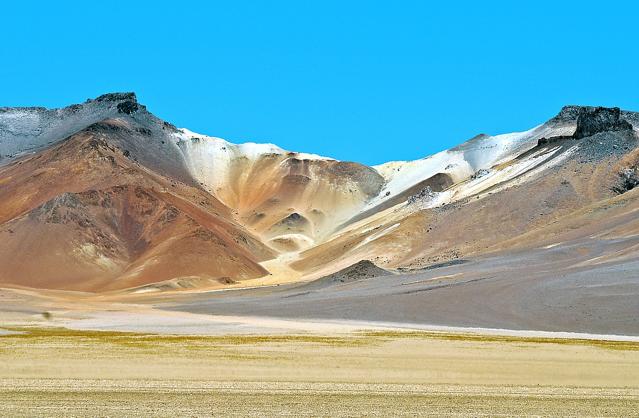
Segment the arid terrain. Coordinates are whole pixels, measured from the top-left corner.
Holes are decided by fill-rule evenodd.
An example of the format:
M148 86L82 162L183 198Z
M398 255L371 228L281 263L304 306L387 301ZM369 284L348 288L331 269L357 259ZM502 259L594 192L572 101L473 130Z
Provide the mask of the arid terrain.
M456 147L416 161L392 162L373 167L310 154L286 151L272 144L236 144L176 127L155 117L130 93L113 93L61 109L0 108L0 282L3 286L102 293L216 289L307 281L326 276L365 259L392 272L418 270L439 263L594 239L613 249L597 265L629 261L632 257L635 218L638 150L636 129L638 114L613 108L566 106L552 119L527 131L493 136L481 134Z
M22 333L0 337L0 413L4 416L150 416L220 415L243 416L287 415L302 416L396 416L509 415L634 416L639 408L639 343L479 336L414 332L372 331L334 335L166 336L110 332L72 331L56 328L15 328Z
M329 416L412 415L514 415L633 416L639 409L639 222L639 114L615 108L564 106L555 117L526 131L497 135L480 134L454 148L418 160L389 162L375 167L284 149L272 144L237 144L177 127L150 114L133 93L112 93L61 109L0 107L0 416L292 415Z

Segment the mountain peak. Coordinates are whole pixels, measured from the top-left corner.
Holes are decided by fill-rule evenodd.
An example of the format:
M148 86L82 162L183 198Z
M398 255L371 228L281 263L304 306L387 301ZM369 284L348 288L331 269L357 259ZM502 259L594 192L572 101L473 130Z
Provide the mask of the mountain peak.
M0 108L0 163L8 161L26 152L32 152L63 139L97 122L107 119L125 116L150 117L145 106L139 104L135 92L115 92L102 95L79 104L74 104L61 108L50 109L42 107L8 107Z
M566 105L561 108L559 113L550 120L553 121L562 121L567 122L572 121L576 121L579 114L582 109L592 108L591 106L573 105Z
M115 92L111 93L108 93L101 95L94 99L88 99L87 102L98 102L111 101L109 102L118 101L131 101L137 103L137 95L133 92Z
M610 117L614 119L636 113L622 110L618 107L591 106L579 105L567 105L562 107L560 111L557 115L550 119L550 121L557 122L576 122L580 116L585 117L592 117L596 115Z
M138 111L142 106L137 102L137 98L135 92L116 92L104 94L92 100L91 99L87 100L87 103L102 102L106 102L114 104L117 103L117 107L118 113L123 113L129 115Z

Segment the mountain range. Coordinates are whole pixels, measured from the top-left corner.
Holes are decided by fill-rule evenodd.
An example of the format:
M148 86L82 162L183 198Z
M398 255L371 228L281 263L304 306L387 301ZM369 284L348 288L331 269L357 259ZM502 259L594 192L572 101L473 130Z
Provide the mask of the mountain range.
M0 286L92 292L140 292L256 286L327 278L366 259L385 272L411 272L482 256L527 251L593 238L607 242L606 249L583 266L633 259L638 242L628 239L639 234L639 200L634 187L639 184L638 113L612 108L566 105L555 117L526 131L492 136L482 133L455 147L415 161L396 161L374 166L281 149L274 144L236 143L182 129L154 116L130 93L113 93L60 109L29 108L0 108Z

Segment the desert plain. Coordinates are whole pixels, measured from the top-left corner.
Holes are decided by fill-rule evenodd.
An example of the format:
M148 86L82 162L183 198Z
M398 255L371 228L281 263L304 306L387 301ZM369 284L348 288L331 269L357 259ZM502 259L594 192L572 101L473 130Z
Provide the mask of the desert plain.
M410 325L375 321L341 321L202 314L166 309L154 299L115 302L91 296L52 292L44 294L22 289L5 289L0 292L2 323L0 334L0 416L267 416L272 415L313 416L634 416L639 409L639 338L578 333L538 332L458 327ZM203 297L194 294L182 298Z

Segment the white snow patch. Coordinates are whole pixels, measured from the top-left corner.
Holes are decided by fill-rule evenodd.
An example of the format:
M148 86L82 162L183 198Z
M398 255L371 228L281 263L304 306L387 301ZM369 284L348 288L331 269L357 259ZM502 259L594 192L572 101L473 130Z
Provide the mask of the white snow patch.
M575 127L571 125L554 127L539 125L527 131L503 134L492 136L480 135L458 146L416 161L394 161L372 167L387 181L379 195L368 202L361 211L369 209L421 182L439 173L449 174L455 184L468 178L481 169L488 169L508 161L535 147L540 138L572 134ZM430 208L471 194L490 185L518 175L538 163L535 156L526 159L526 163L514 165L474 180L466 186L467 192L461 193L441 193L428 204Z
M334 159L322 156L316 154L287 151L276 145L271 143L261 143L249 142L236 144L217 137L213 137L193 132L185 128L180 128L181 135L182 139L191 139L196 138L210 142L216 142L219 149L224 147L235 152L236 156L242 156L251 159L255 159L262 155L269 154L275 154L286 155L291 154L291 157L302 159L321 160L334 160Z
M330 160L332 159L313 154L290 152L283 149L276 145L268 143L255 143L251 142L235 144L220 138L202 135L183 128L176 135L176 140L184 156L187 165L192 175L213 193L238 181L235 177L249 174L251 166L264 156L273 155L281 156L284 160L291 158L314 160Z

